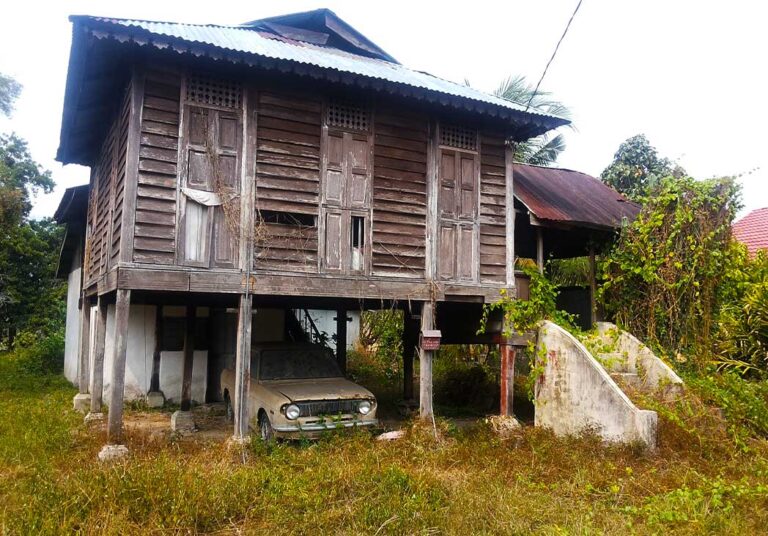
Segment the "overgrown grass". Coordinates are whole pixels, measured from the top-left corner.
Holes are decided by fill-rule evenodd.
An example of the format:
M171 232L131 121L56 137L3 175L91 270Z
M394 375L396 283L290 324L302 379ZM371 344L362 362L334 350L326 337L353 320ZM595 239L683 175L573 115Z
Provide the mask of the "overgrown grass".
M0 532L16 534L57 534L73 532L119 534L158 532L180 533L379 534L445 533L451 534L678 533L699 534L707 532L750 534L765 532L768 525L768 445L751 433L747 449L739 448L728 430L730 426L693 395L661 412L661 445L655 454L642 453L631 447L605 447L593 436L559 439L545 431L528 427L512 438L501 439L482 423L470 431L456 431L438 421L442 439L435 440L431 427L412 426L403 441L380 443L365 433L341 434L314 443L268 446L255 442L245 459L217 442L160 440L133 433L126 438L132 455L124 462L107 466L96 462L96 455L105 439L101 432L85 429L81 416L69 410L74 389L59 377L28 373L13 354L0 355Z

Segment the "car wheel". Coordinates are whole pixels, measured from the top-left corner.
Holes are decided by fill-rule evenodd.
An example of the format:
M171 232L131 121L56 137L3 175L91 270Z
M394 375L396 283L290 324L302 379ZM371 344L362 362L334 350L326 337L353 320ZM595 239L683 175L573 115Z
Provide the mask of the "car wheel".
M224 401L225 407L225 414L227 422L232 423L234 420L234 411L232 403L230 398L229 393L225 393Z
M274 434L272 426L269 419L263 411L262 413L260 413L258 421L260 437L266 443L272 442L274 438Z

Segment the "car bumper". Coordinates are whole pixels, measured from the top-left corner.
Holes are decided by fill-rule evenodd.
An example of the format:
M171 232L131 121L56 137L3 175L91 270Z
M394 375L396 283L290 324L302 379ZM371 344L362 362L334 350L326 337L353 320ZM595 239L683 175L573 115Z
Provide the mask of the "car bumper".
M349 428L362 427L373 427L378 425L378 419L369 419L371 420L359 421L333 422L324 422L308 424L284 425L273 425L273 430L276 434L283 435L287 435L318 434L322 432L338 430Z

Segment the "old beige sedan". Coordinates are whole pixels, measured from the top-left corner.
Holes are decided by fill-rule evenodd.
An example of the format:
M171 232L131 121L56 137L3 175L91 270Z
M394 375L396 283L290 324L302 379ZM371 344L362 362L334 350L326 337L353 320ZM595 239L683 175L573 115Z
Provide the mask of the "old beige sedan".
M269 441L276 437L286 438L297 437L317 437L321 432L359 426L369 427L377 425L375 397L370 391L344 378L329 350L323 346L297 343L272 343L252 347L251 378L248 400L252 428L255 423L263 440ZM235 370L228 368L221 373L221 386L228 418L232 421L235 378Z

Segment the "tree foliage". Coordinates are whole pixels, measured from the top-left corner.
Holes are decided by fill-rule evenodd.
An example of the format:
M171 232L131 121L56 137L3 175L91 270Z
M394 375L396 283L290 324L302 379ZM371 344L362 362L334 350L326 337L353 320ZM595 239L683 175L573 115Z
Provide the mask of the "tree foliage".
M601 262L603 284L599 292L606 312L613 315L619 324L653 345L672 352L688 352L706 361L712 353L714 331L722 308L734 295L734 276L739 257L734 254L734 243L731 236L731 224L740 204L740 191L733 179L717 179L698 181L688 177L678 178L669 177L660 181L654 194L649 196L635 221L623 229L616 245Z
M656 148L651 145L645 135L641 134L629 138L621 144L613 159L612 163L601 173L601 179L609 186L635 200L640 200L654 188L662 178L670 176L681 177L685 175L685 171L671 160L659 156Z
M552 98L551 93L543 91L534 92L535 88L522 76L511 76L503 81L494 93L498 97L526 106L530 104L530 109L540 112L558 116L567 119L571 116L569 109L562 103ZM564 151L566 147L564 136L560 133L547 133L518 144L516 152L516 162L547 166L555 163L560 153Z
M21 91L21 86L17 81L10 77L1 73L0 74L0 113L6 116L10 116L13 110L15 102Z
M14 134L8 135L0 134L0 229L20 225L27 217L31 209L31 198L39 192L49 193L53 190L54 182L49 171L45 171L32 159L25 141Z

